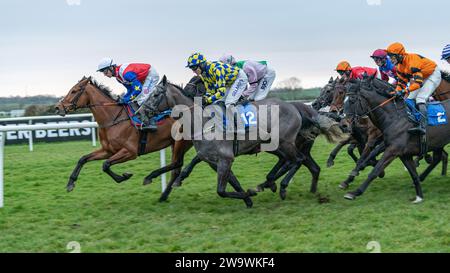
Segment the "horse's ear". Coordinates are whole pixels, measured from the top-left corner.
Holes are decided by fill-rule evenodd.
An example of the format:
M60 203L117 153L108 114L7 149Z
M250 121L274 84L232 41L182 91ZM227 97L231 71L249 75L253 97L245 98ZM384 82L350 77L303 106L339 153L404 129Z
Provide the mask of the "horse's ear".
M167 79L166 75L164 75L161 81L162 86L166 86L167 84Z
M329 81L329 83L333 83L334 81L334 77L333 79L332 75Z

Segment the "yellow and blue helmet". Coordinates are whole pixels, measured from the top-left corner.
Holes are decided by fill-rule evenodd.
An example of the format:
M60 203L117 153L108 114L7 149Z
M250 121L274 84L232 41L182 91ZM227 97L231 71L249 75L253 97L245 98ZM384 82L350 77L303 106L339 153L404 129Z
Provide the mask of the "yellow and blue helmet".
M195 53L190 56L189 56L186 67L194 67L200 65L202 63L206 62L206 59L203 54L199 53Z

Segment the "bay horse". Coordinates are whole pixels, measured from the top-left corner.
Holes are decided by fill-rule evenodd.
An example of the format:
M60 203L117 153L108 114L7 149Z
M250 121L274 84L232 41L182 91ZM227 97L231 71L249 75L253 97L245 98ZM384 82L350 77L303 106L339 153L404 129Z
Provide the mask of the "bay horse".
M90 77L83 77L78 83L69 90L68 94L55 105L57 114L64 116L68 113L76 110L86 108L90 109L96 121L99 125L99 137L101 148L81 157L78 162L69 179L67 186L68 193L73 190L77 179L84 164L91 161L106 159L103 164L103 171L109 175L115 182L120 183L129 179L133 175L127 172L120 175L113 172L110 168L113 165L136 159L139 155L139 149L140 135L138 130L132 124L127 112L126 106L119 104L108 88L99 84ZM172 137L171 132L172 124L176 121L169 117L160 123L156 132L149 132L146 140L147 142L145 150L142 154L158 151L164 148L171 146L172 150L172 161L170 165L155 171L150 174L145 178L144 183L149 183L152 179L165 172L172 170L171 180L177 178L182 168L185 153L192 147L192 142L183 140L179 141L175 141Z
M370 76L362 80L352 80L347 91L347 101L344 110L346 114L350 116L359 117L368 115L372 122L383 132L385 149L383 155L362 185L356 191L348 192L344 197L349 200L353 200L358 196L362 195L374 179L396 158L400 158L412 178L416 193L416 197L413 203L419 203L423 201L423 195L419 177L413 157L421 154L419 136L409 134L407 130L415 125L409 119L403 99L393 96L394 87L388 83ZM427 131L427 149L436 153L432 163L428 168L434 168L441 159L442 155L440 152L450 141L450 124L436 126L428 126ZM450 108L450 100L442 101L442 103L448 115Z

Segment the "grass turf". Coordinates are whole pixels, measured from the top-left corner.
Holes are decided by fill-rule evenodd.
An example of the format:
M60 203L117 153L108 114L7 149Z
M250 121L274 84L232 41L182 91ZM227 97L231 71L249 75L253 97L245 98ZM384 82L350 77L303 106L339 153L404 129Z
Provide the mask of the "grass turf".
M410 178L398 159L386 169L386 178L375 180L364 195L354 201L344 200L344 192L337 187L354 165L344 151L336 158L334 167L326 169L326 159L333 146L320 137L313 150L313 156L322 168L318 190L321 195L329 197L330 203L320 204L316 195L309 193L310 175L306 168L302 167L288 188L287 200L283 201L269 189L253 197L254 207L248 210L241 200L220 198L216 193L216 175L205 163L201 163L181 187L174 190L166 203L157 202L161 189L159 179L149 186L143 187L142 182L144 176L159 166L159 153L144 156L133 161L113 166L113 170L120 174L128 170L135 174L131 179L121 184L116 184L109 176L102 172L101 162L89 162L82 170L73 193L66 193L65 186L69 176L81 156L93 150L89 142L75 142L44 144L35 144L35 152L28 152L28 147L24 145L7 146L5 150L5 207L0 210L0 252L69 252L66 247L70 241L80 242L82 252L369 252L367 245L370 241L380 242L382 252L450 252L450 178L440 176L440 164L423 185L425 201L417 206L407 200L415 195ZM264 181L265 175L276 162L276 158L268 154L239 157L232 167L244 189L251 188ZM361 183L371 169L367 168L352 185L351 190ZM193 148L186 157L188 161L194 154Z

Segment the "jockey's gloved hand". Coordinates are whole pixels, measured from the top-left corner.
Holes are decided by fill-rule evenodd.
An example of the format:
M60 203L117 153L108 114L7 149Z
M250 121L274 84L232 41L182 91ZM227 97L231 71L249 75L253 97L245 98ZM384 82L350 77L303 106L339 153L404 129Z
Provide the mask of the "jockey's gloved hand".
M399 98L403 98L405 96L406 92L406 90L404 89L401 90L396 92L395 95L395 96Z
M202 96L202 106L205 106L209 104L206 96Z

